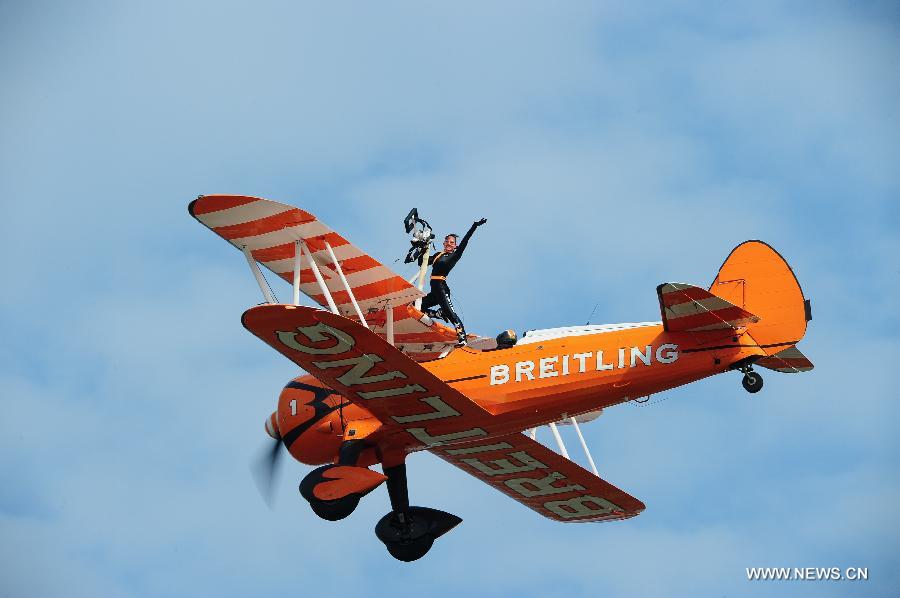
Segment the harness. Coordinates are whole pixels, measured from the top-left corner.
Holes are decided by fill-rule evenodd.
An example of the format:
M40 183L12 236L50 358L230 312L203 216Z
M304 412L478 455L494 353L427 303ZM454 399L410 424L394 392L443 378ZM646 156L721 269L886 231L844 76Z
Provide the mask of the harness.
M447 253L446 251L442 251L437 254L432 261L432 264L435 264L441 257ZM440 276L432 275L430 280L446 280L447 276Z

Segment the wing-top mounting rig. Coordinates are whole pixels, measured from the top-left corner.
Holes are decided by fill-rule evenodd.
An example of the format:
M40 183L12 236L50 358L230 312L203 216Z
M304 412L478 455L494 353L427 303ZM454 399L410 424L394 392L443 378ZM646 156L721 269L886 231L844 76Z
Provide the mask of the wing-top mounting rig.
M629 518L643 511L645 504L600 478L577 424L593 419L605 408L732 370L742 371L745 389L756 393L763 385L754 365L782 372L804 372L814 367L796 347L812 315L809 304L785 259L763 242L749 240L732 250L709 289L681 283L665 283L656 287L663 321L530 330L516 343L511 330L500 337L504 342L469 335L469 345L458 347L455 331L423 314L416 305L424 293L303 210L263 199L244 196L212 195L200 197L189 205L191 215L244 253L266 301L242 314L245 328L306 371L286 385L264 427L276 442L272 462L283 445L296 460L316 467L300 483L300 492L318 516L335 521L351 514L362 497L386 481L392 510L377 523L375 532L393 556L406 562L422 557L437 539L462 520L439 510L410 505L405 464L408 453L428 450L548 518L565 522L605 521ZM414 233L410 262L427 252L433 233L414 209L405 221L407 233ZM584 448L592 472L570 460L557 427L558 423L572 424ZM277 304L257 264L261 264L293 286L292 303ZM533 439L536 426L549 425L559 447L559 454ZM300 292L314 301L319 307L300 306ZM369 468L380 463L383 474Z
M411 280L417 280L417 287L420 291L424 291L424 283L428 265L428 253L435 236L431 227L428 222L419 217L417 208L412 208L404 221L405 232L412 235L411 246L405 258L403 263L420 263L420 268ZM417 298L415 305L416 310L421 308L421 298Z

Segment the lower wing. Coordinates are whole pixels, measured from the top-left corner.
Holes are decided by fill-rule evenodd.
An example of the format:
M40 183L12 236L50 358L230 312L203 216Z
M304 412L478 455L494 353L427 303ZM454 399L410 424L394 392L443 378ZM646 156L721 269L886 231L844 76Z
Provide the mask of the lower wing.
M548 518L564 522L583 522L625 519L639 514L646 507L642 502L522 433L455 447L433 447L428 450Z

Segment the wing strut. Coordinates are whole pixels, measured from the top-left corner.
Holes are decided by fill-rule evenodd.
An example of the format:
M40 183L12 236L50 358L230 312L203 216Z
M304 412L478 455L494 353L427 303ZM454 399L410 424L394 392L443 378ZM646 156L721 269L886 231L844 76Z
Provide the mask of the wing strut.
M303 240L300 240L301 248L308 258L312 270L317 283L325 298L333 314L341 315L329 290L325 284L322 275L316 262L308 246Z
M302 255L300 242L298 239L294 244L293 278L293 305L298 306L300 305L299 301L300 289L300 275L302 266L301 259Z
M340 279L360 320L360 322L365 328L369 328L368 324L364 318L358 303L353 293L352 287L349 284L336 257L334 252L328 241L324 241L325 247Z
M564 458L571 460L557 428L556 424L552 421L549 425L555 439L562 455Z
M387 341L390 345L395 346L394 329L393 306L391 301L387 300L385 308L386 321L385 322L385 336Z
M273 304L277 303L274 296L256 262L247 246L243 246L242 251L255 278L263 294L266 303Z
M581 431L580 432L580 427L575 417L570 417L571 422L576 431L586 456L588 460L592 470L594 474L599 476L598 471L595 464Z
M568 422L561 421L561 423L571 423L573 426L578 436L586 457L594 474L599 476L597 468L584 438L577 420L575 417L570 417ZM556 423L551 422L549 426L558 446L560 450L560 454L567 459L571 460L558 429ZM524 431L532 440L536 440L536 435L537 427L526 430Z

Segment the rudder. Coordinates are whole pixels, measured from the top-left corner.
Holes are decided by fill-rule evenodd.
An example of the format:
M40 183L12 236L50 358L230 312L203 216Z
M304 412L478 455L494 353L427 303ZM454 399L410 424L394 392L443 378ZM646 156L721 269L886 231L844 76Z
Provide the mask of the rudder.
M796 277L784 258L770 246L762 241L750 240L735 247L726 259L709 289L711 293L759 317L760 321L749 325L748 330L756 342L767 354L772 355L800 341L805 334L807 323L811 318L810 303L804 296Z

